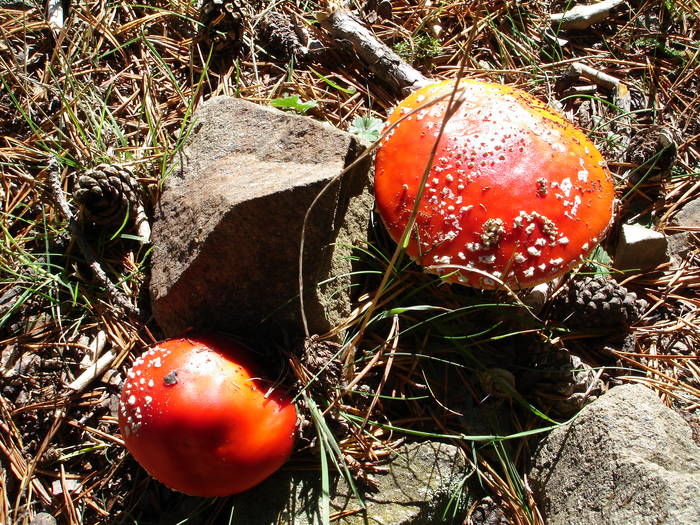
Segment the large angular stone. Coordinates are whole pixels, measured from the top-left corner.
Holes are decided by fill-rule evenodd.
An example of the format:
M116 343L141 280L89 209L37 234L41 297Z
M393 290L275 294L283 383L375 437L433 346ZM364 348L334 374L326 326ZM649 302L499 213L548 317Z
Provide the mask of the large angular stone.
M154 219L151 291L153 313L166 335L175 335L189 328L226 330L244 335L265 326L297 335L302 331L298 296L300 242L305 214L317 196L363 149L351 135L316 121L229 97L216 97L202 105L195 116L197 123L180 158L180 166L166 182ZM311 332L325 332L350 312L352 278L351 246L365 242L372 205L368 158L324 191L311 212L306 231L303 265L305 310Z
M362 510L347 483L335 474L331 484L330 513L341 517L332 523L339 525L413 525L462 524L466 508L466 498L461 498L465 473L465 463L458 448L452 445L434 442L424 442L401 446L387 467L389 472L373 476L377 486L376 490L359 490L367 509ZM298 525L318 525L322 524L321 505L321 477L319 472L294 471L290 472L280 472L259 486L235 498L234 503L236 522L247 525L271 525L279 523Z
M547 523L553 525L627 524L663 524L692 525L700 523L700 449L692 439L690 429L680 416L662 404L654 392L640 385L627 385L614 388L583 410L577 419L552 431L542 442L535 453L529 479Z

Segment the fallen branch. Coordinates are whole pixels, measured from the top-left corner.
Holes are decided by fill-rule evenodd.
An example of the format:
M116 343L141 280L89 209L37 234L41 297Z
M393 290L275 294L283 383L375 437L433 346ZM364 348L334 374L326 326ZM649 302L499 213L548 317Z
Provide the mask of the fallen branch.
M398 55L374 37L372 33L348 10L340 8L318 16L321 26L338 42L350 47L372 72L396 93L404 96L420 87L429 84L430 80L406 62Z
M564 76L567 81L572 83L581 78L588 80L603 88L613 91L616 95L620 95L621 86L624 85L619 79L608 74L581 63L573 63L566 72Z
M580 30L585 29L596 23L606 19L610 14L613 9L624 3L624 0L606 0L592 5L579 5L563 13L559 13L550 15L550 22L562 30Z
M127 297L112 283L96 259L95 253L83 234L71 209L65 197L61 186L58 162L52 158L47 170L48 186L48 194L52 200L68 222L71 235L76 241L80 250L98 282L103 286L111 299L127 313L136 317L140 317L141 313L139 309L129 301Z
M115 350L108 350L79 376L66 387L74 393L81 393L92 381L101 376L109 368L116 358L118 354Z
M105 347L107 339L106 331L100 330L90 344L90 348L93 354L93 363L66 387L74 393L80 393L95 379L101 376L113 362L117 355L115 351L111 350L107 351L104 355L100 355Z

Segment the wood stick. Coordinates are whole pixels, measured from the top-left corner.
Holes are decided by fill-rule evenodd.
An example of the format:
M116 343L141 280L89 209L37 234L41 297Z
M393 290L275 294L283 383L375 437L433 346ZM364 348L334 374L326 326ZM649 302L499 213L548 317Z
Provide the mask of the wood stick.
M565 75L569 78L573 80L577 79L581 77L593 82L599 86L615 92L619 89L621 82L620 80L606 73L602 72L579 62L571 64Z
M354 51L357 55L379 79L383 81L392 91L398 95L404 96L420 87L429 84L430 80L406 62L399 56L385 45L376 39L372 33L348 10L340 8L318 16L321 26L338 42Z
M93 363L66 387L74 393L80 393L95 379L102 375L116 358L117 353L112 350L107 351L104 355L101 355L107 341L107 333L101 329L90 344L90 347L93 352Z
M563 30L571 30L569 29L580 30L585 29L596 23L601 21L608 17L613 9L624 3L624 0L606 0L592 5L578 5L571 9L563 13L559 13L550 15L550 22L554 25Z
M80 393L94 380L102 375L111 365L117 357L118 353L111 349L106 352L90 366L79 376L71 383L66 387L74 393Z

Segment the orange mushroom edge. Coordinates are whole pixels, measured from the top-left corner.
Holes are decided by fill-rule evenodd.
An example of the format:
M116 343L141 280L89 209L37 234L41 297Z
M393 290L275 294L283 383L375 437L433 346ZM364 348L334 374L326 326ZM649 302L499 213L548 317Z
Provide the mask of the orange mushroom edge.
M129 371L120 396L119 425L126 447L139 464L153 477L169 487L189 495L207 497L225 496L245 491L266 479L284 464L292 452L295 438L296 409L287 395L270 381L262 380L246 348L223 336L206 334L166 340L150 348L136 360Z
M462 78L457 89L461 104L447 122L433 158L407 248L408 255L429 272L441 275L447 280L478 288L497 289L505 285L513 289L528 288L562 275L582 262L604 236L612 221L615 197L612 177L601 154L583 132L528 93L513 87ZM390 235L398 242L406 228L417 198L430 153L440 130L455 81L444 81L421 88L402 101L388 119L387 126L394 125L382 140L376 153L375 193L377 209Z

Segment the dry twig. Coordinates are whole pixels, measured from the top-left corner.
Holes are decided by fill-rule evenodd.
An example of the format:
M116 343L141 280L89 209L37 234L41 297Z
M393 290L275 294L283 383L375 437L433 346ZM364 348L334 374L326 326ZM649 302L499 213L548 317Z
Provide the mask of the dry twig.
M624 0L605 0L599 3L588 5L578 5L564 13L550 14L550 22L563 30L582 30L609 17L612 10L624 3Z

